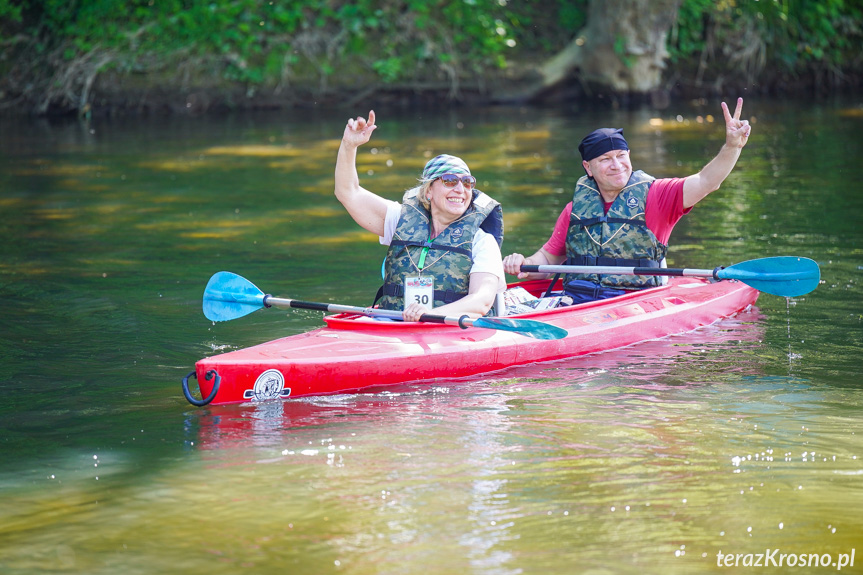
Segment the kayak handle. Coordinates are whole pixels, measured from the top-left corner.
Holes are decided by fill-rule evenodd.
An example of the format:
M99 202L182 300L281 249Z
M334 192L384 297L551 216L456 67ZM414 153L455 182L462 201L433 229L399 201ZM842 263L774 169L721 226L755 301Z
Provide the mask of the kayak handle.
M182 387L183 393L186 398L192 405L199 406L203 406L209 404L215 397L219 389L221 378L215 370L208 370L205 375L205 379L210 380L215 376L215 381L211 392L208 397L199 400L194 398L191 394L188 385L188 381L189 377L194 376L196 377L196 371L192 371L182 379Z

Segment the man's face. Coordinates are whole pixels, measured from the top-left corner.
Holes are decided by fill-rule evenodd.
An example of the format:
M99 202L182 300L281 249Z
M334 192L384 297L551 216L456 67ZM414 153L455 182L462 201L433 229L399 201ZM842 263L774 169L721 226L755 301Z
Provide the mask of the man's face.
M632 172L629 150L612 150L587 162L583 162L584 167L589 176L593 177L599 186L601 192L618 193L628 182Z

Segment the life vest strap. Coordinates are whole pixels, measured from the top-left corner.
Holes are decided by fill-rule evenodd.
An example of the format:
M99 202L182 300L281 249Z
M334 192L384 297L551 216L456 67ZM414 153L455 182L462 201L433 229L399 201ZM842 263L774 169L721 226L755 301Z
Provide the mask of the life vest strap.
M397 246L427 248L430 250L438 250L459 253L470 258L472 255L472 250L465 248L455 246L437 245L433 243L400 240L392 239L390 246Z
M583 227L588 227L599 223L614 224L627 224L644 227L647 227L646 222L642 220L623 218L609 217L606 215L598 217L571 221L571 225Z

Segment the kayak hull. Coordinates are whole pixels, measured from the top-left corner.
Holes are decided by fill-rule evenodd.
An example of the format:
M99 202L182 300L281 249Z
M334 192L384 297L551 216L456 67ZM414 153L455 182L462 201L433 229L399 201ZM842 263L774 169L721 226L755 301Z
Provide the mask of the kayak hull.
M556 340L538 340L516 333L491 329L422 323L383 321L353 314L341 314L325 317L326 327L198 360L195 373L202 398L212 395L214 385L219 385L211 401L212 405L366 391L373 388L411 382L431 382L494 372L508 367L555 360L619 348L696 329L735 314L754 304L760 292L737 281L714 282L691 278L672 278L668 285L635 292L617 298L515 316L544 322L567 330L567 337ZM546 288L548 281L534 281L517 284L538 295Z

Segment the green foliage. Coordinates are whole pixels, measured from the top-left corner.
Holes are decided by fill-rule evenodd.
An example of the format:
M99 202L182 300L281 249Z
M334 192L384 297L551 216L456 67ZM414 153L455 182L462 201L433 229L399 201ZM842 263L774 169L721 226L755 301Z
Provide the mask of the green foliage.
M26 3L0 0L0 15L23 22L38 38L38 46L45 52L59 49L63 59L73 61L96 51L111 53L114 65L129 71L173 66L184 61L198 61L209 69L220 68L224 77L253 84L276 85L287 73L329 75L341 64L358 74L374 74L385 82L443 79L465 76L484 69L504 66L508 56L533 51L551 52L564 46L584 23L587 0L556 0L552 2L519 2L503 0L236 0L215 2L211 0L30 0Z
M96 50L114 53L117 65L132 69L196 58L221 65L224 77L253 84L276 84L297 61L321 76L331 75L339 62L360 67L357 72L375 72L386 82L422 77L468 73L483 66L502 65L512 31L504 23L504 10L499 0L324 0L235 0L223 2L204 0L32 0L24 17L46 51L62 47L63 57L72 61ZM20 19L22 11L8 0L0 0L0 13ZM448 69L441 73L443 63Z
M391 57L373 62L372 66L385 83L391 83L397 80L402 74L402 63L400 59L396 57Z
M613 47L614 52L627 68L632 68L633 64L634 56L630 55L626 48L627 38L619 35L615 39Z
M89 74L112 66L121 73L150 72L236 81L251 89L280 86L287 82L308 86L353 85L448 82L455 84L506 66L508 61L537 62L565 47L587 23L589 0L259 0L0 0L0 40L15 35L15 40L0 45L0 75L31 83L34 71L47 79L70 76L56 73L65 66ZM683 0L668 43L674 72L706 80L737 74L752 82L763 72L793 75L826 69L838 76L845 70L858 70L863 63L863 0ZM21 58L32 63L10 75L5 73ZM614 48L623 59L625 38L618 38ZM67 94L75 91L66 86L56 92Z
M752 80L768 68L771 73L788 73L794 75L823 68L839 72L843 67L858 66L863 43L861 20L863 16L863 0L821 0L815 1L795 0L684 0L679 11L678 19L668 48L675 63L698 62L714 74L747 74Z
M519 55L534 56L538 54L553 54L569 43L586 24L589 0L546 0L540 1L504 0L505 7L504 16L507 28L511 30L517 45L516 51Z
M17 23L21 21L22 9L26 3L22 2L18 2L14 4L11 0L0 0L0 22L6 20ZM1 28L0 32L2 32Z

